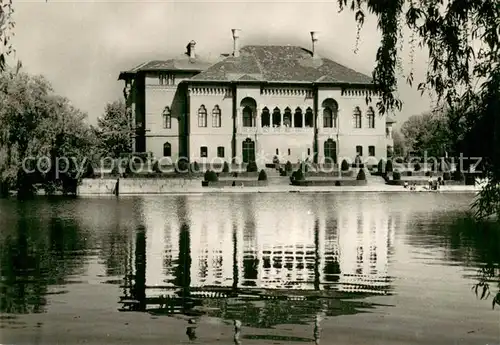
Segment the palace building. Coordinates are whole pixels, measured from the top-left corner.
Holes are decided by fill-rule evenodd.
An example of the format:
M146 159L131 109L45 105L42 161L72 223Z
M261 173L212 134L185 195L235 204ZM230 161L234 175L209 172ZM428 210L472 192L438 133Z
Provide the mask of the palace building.
M179 57L163 61L151 61L121 73L119 79L125 81L124 95L135 129L134 152L151 152L155 158L169 157L174 163L179 157L189 157L191 161L206 162L226 161L247 162L254 160L270 164L276 155L282 162L309 159L318 162L337 162L339 158L353 160L358 155L365 159L369 157L386 158L393 145L392 134L393 120L386 116L379 116L376 107L378 96L374 91L371 78L317 54L317 32L311 32L312 51L296 46L240 46L240 30L233 29L233 54L223 54L214 61L205 60L197 54L194 40L187 45L187 51ZM367 96L372 99L367 105Z

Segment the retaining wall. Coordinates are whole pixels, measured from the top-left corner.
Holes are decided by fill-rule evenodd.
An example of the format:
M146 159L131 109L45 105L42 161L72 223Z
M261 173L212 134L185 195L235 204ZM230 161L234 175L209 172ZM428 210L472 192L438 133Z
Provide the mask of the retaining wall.
M185 191L195 189L199 189L201 186L201 179L174 179L170 178L164 179L157 178L153 179L147 179L133 178L131 179L123 178L119 180L119 194L154 194L165 193L171 191ZM78 188L77 195L112 195L115 190L117 179L83 179L82 182Z

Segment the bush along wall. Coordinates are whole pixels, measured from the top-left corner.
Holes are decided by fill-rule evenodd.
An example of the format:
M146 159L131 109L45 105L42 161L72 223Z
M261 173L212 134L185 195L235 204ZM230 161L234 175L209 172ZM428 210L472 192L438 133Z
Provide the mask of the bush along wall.
M357 176L356 180L361 181L365 181L366 179L366 174L364 170L365 169L360 169Z
M343 160L341 164L341 170L344 171L348 171L349 169L349 163L345 160Z
M379 174L384 174L386 170L386 164L385 160L381 159L380 160L378 164L377 169Z
M252 161L248 163L247 168L247 172L257 172L258 170L258 169L257 165L255 161Z
M265 170L262 169L259 174L258 179L258 181L267 181L267 175L265 171Z
M401 173L398 171L394 171L392 177L393 177L393 181L397 181L401 180Z
M292 173L291 177L290 175L290 180L292 184L295 184L300 181L305 181L305 177L303 171L300 169L299 169Z
M388 160L386 164L385 171L387 173L393 172L393 164L391 160Z

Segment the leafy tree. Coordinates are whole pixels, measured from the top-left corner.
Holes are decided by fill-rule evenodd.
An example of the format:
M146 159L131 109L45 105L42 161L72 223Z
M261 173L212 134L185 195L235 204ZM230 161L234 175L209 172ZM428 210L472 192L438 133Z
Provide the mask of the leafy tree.
M101 154L115 158L120 157L121 154L126 153L130 153L132 150L132 146L131 139L133 134L130 120L124 101L115 101L106 105L104 113L104 116L98 119L97 135L99 139L99 147L101 151Z
M373 72L374 83L381 96L377 106L380 113L403 106L401 102L395 95L397 91L397 69L401 64L402 33L405 28L410 29L410 61L413 61L416 43L427 48L429 61L426 76L417 86L421 92L430 91L436 93L438 105L445 101L448 108L447 116L451 121L450 129L454 131L453 146L466 156L483 157L489 162L486 167L488 184L481 192L478 201L474 205L478 217L482 218L495 213L500 215L500 123L497 119L500 102L500 41L498 32L500 13L500 7L497 0L470 1L466 0L433 1L423 0L398 0L390 1L368 0L338 0L341 10L348 5L355 14L355 18L358 24L358 37L365 18L365 13L370 13L377 17L379 28L381 32L381 41L376 57L376 66ZM411 86L414 81L413 70L409 70L407 81Z
M33 76L20 72L18 68L15 72L7 70L0 74L0 123L1 127L0 136L0 150L3 154L0 160L0 178L3 190L17 189L19 196L28 196L35 192L34 185L38 183L44 184L48 192L62 186L64 180L82 178L81 164L92 157L96 139L86 121L86 114L73 107L67 99L53 93L51 85L41 76ZM32 164L29 171L23 168L23 163L30 157L39 158L43 156L48 157L46 169L36 169L36 163ZM57 173L55 167L57 158L66 158L65 166L60 166L58 170L66 170L66 173Z
M15 25L14 20L13 22L12 18L14 11L12 4L12 0L0 0L0 72L4 71L6 67L6 62L7 56L14 52L13 46L9 43L12 36L12 31Z
M401 130L403 134L407 146L422 158L426 153L428 157L441 157L454 148L453 140L454 136L450 129L449 119L443 111L437 111L433 113L427 113L411 116L403 125Z
M405 155L407 151L404 139L401 133L397 130L393 130L392 135L394 145L393 147L394 151L394 155L402 157Z

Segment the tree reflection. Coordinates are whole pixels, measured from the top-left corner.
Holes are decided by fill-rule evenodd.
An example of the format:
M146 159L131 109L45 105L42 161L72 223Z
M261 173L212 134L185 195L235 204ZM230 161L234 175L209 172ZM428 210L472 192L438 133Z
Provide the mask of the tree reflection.
M31 208L35 206L29 202L17 204L16 224L11 224L5 219L2 225L6 227L5 231L6 235L0 245L1 264L0 307L0 312L19 314L44 312L44 308L47 303L46 296L49 292L49 286L69 283L69 277L82 272L84 261L82 257L86 249L81 230L76 221L54 217L47 219L30 216Z
M496 305L500 305L500 224L486 221L477 221L468 219L462 219L454 223L451 228L451 240L453 247L464 247L468 249L467 252L472 252L473 260L480 263L477 275L478 281L472 288L477 297L483 300L491 297L492 301L492 309Z
M137 309L140 311L145 311L147 306L146 295L146 236L145 229L142 225L137 229L136 236L135 259L135 277L133 291L133 295L134 299L138 301Z
M191 275L191 264L192 260L191 255L191 243L189 221L186 206L187 208L185 197L178 198L177 203L178 207L177 212L180 226L179 233L179 252L175 274L174 284L181 288L180 295L182 301L183 309L186 307L187 301L190 295Z
M438 248L443 247L447 248L445 255L448 260L464 263L468 266L477 267L476 282L472 285L472 290L479 299L492 299L493 307L500 302L500 223L485 221L477 221L467 216L457 219L455 215L451 216L443 215L440 219L429 224L424 222L423 218L416 218L417 220L413 225L410 240L410 244L417 246L434 247Z

